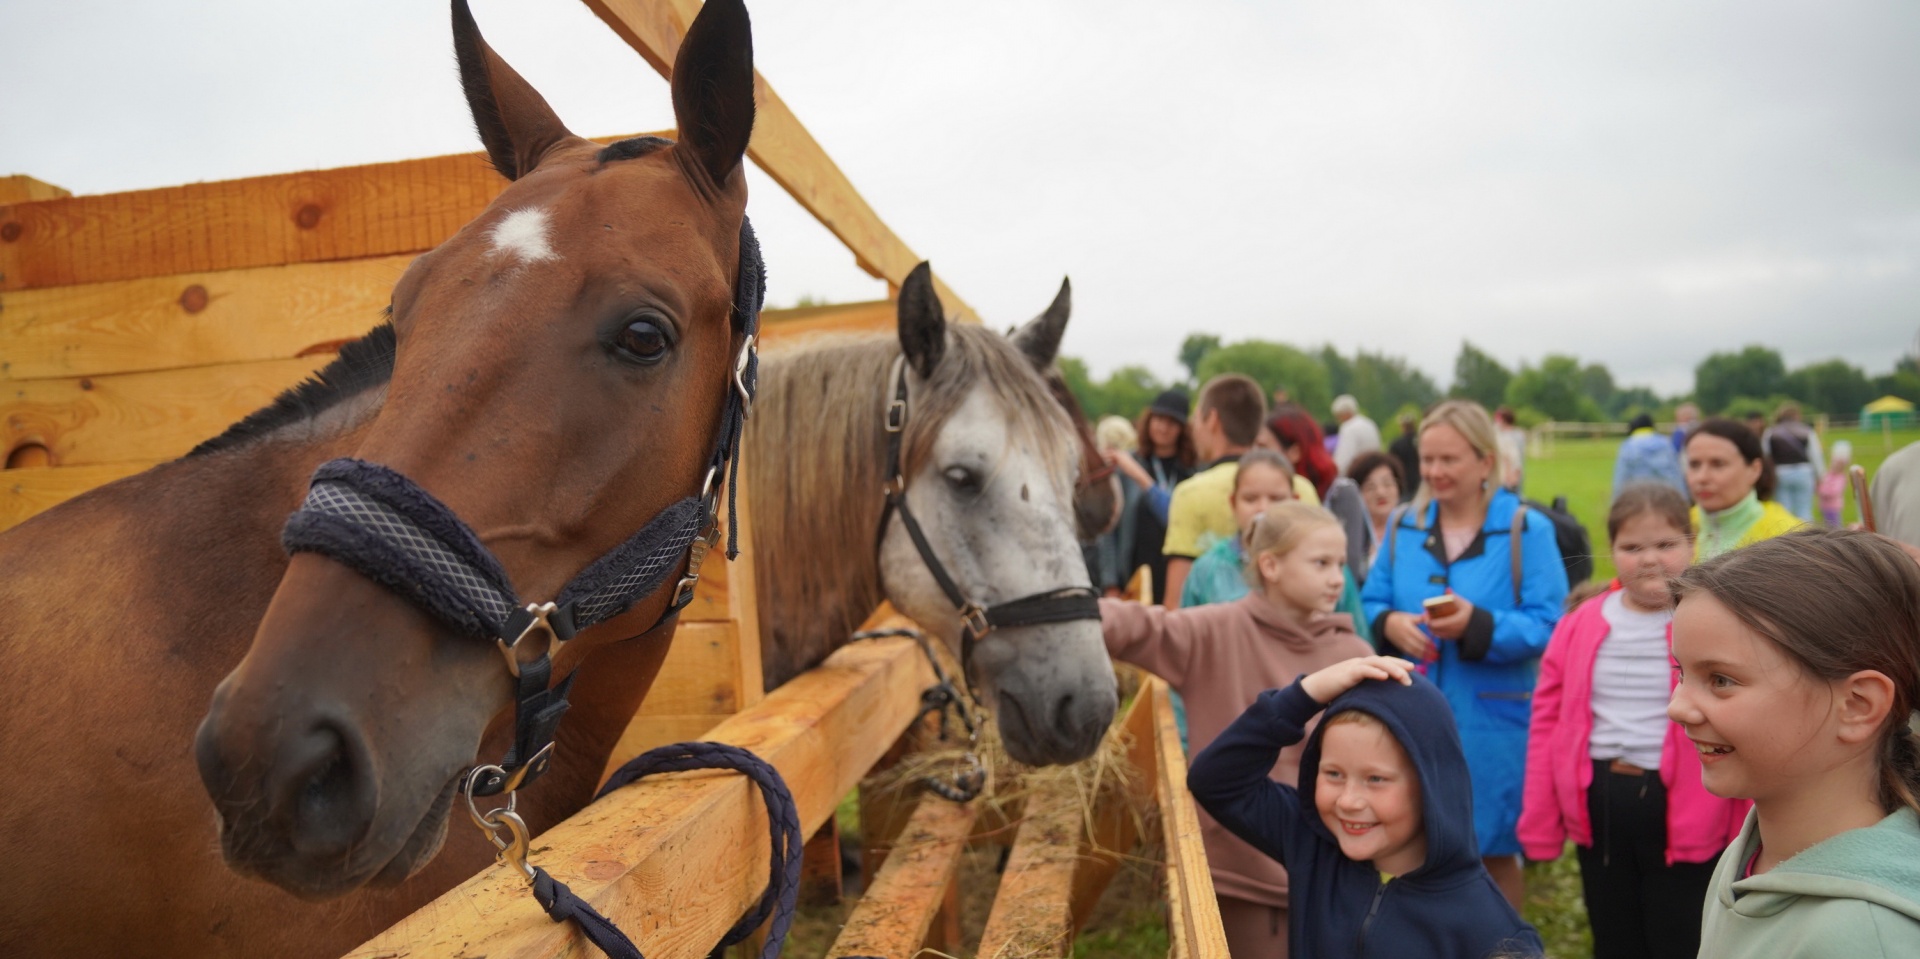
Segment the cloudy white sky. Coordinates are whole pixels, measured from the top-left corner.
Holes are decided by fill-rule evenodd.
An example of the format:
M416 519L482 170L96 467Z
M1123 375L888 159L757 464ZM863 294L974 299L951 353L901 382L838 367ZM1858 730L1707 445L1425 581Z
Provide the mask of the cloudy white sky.
M1683 392L1703 355L1757 341L1782 350L1790 366L1837 355L1879 374L1916 343L1920 317L1920 4L1905 1L1544 3L945 0L751 0L758 67L887 221L993 324L1013 323L1038 311L1070 273L1077 310L1064 347L1100 372L1133 362L1173 375L1178 342L1193 331L1405 354L1445 386L1463 336L1511 364L1559 351L1609 363L1620 381ZM428 0L190 0L186 3L0 0L0 59L13 79L0 103L0 173L27 173L85 194L476 150L454 74L445 4ZM575 0L473 0L482 30L579 133L597 135L670 127L666 84ZM870 299L885 291L768 179L756 176L751 211L767 245L773 301Z

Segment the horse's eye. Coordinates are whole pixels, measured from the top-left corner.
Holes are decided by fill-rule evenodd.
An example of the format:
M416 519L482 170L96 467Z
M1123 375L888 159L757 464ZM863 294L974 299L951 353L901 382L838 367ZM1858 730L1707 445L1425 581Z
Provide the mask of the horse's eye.
M665 354L669 345L669 340L664 330L651 320L643 318L632 321L621 331L616 340L616 347L642 363L651 363L660 360Z
M970 493L977 493L980 488L980 480L978 475L971 470L961 466L952 466L943 471L943 475L950 487L957 492Z

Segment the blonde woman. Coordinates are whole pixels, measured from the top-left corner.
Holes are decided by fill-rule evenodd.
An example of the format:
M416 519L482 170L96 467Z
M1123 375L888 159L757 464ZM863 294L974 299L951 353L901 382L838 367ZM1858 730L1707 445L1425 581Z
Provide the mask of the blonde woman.
M1387 532L1363 589L1363 606L1383 649L1413 659L1445 695L1458 723L1471 774L1476 837L1488 870L1517 909L1522 899L1521 847L1515 829L1521 807L1531 700L1539 662L1569 591L1551 520L1524 507L1516 494L1499 486L1501 457L1494 422L1481 405L1454 399L1438 405L1423 418L1418 437L1421 487L1414 501Z

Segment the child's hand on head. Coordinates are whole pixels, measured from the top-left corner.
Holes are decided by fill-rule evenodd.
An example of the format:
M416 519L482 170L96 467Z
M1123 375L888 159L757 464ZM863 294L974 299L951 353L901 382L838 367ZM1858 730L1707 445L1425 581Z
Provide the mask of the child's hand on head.
M1365 680L1395 680L1404 685L1411 685L1412 664L1401 658L1376 655L1345 660L1306 676L1301 682L1304 691L1315 701L1324 705Z

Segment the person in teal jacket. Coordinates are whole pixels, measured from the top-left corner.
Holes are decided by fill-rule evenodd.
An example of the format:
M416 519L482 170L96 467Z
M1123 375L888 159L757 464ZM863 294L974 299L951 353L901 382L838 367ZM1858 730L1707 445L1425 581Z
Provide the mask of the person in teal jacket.
M1516 494L1498 487L1499 450L1491 417L1475 402L1456 400L1440 404L1424 417L1419 434L1422 486L1412 508L1401 515L1381 546L1362 592L1364 612L1382 649L1414 660L1448 699L1460 731L1471 776L1476 836L1488 870L1517 909L1525 894L1516 825L1521 810L1531 703L1539 662L1570 590L1550 519L1534 510L1525 510ZM1428 611L1425 601L1450 594L1452 608Z

